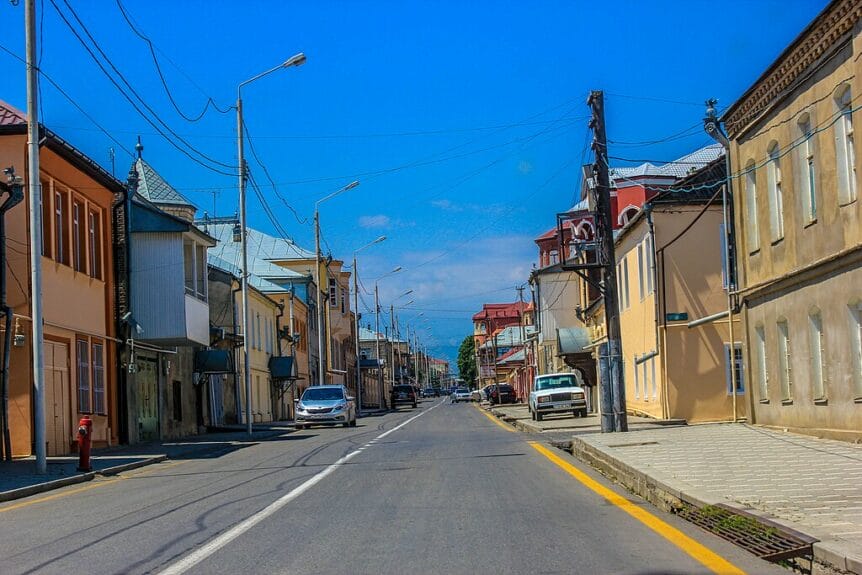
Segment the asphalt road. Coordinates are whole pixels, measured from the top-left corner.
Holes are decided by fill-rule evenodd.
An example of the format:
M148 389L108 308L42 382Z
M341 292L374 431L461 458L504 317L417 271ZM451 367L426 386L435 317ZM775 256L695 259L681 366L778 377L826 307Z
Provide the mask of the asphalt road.
M684 574L717 572L715 561L703 560L703 552L687 553L668 539L693 540L747 574L789 573L636 499L637 509L680 530L678 535L663 535L587 487L531 444L539 438L508 431L471 404L449 404L447 400L426 400L417 408L360 420L358 428L316 428L294 433L208 458L171 461L121 475L0 505L0 574L15 573L277 573L294 574L569 573ZM624 493L559 450L552 452L616 493Z

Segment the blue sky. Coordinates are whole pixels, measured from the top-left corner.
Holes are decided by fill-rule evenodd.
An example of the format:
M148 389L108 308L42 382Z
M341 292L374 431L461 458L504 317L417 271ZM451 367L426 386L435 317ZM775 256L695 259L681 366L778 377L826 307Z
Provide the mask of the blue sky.
M246 148L251 172L285 232L303 246L314 247L310 221L315 201L357 178L361 186L320 205L325 249L341 260L384 233L389 239L362 252L359 267L364 286L371 292L375 279L399 265L403 271L380 280L381 305L387 307L401 293L412 288L414 304L398 313L402 323L413 323L433 352L454 359L459 341L472 330L470 316L485 302L515 300L537 254L532 239L555 224L554 214L572 206L588 135L586 97L591 88L605 90L609 140L619 142L657 140L698 125L703 116L703 99L717 97L722 108L735 101L825 5L826 1L776 0L709 2L446 2L142 1L120 0L139 31L152 41L172 97L186 116L197 116L210 96L223 110L235 103L237 85L302 50L308 57L307 65L277 72L243 88L245 119L255 148L275 186ZM117 177L125 178L137 134L143 138L144 158L203 211L227 216L237 210L236 178L209 170L183 155L141 117L102 73L59 16L51 0L38 1L41 67L86 113L87 117L47 82L42 81L42 121L110 171L109 148L114 147ZM71 4L100 47L160 120L199 152L224 165L236 165L236 117L209 110L200 122L187 122L174 110L160 81L146 44L128 27L115 0ZM0 99L25 108L25 67L3 49L24 57L24 6L1 2ZM669 161L709 142L699 129L689 136L653 146L611 145L611 155ZM249 224L279 235L250 188ZM80 33L84 34L64 0L52 0ZM118 141L113 143L90 118ZM217 170L232 171L202 159Z

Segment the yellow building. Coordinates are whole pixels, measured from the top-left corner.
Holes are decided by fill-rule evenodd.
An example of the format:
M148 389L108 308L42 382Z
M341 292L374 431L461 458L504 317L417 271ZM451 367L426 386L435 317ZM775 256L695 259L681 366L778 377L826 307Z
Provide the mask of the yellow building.
M627 408L631 413L659 418L680 418L692 422L733 420L735 404L737 418L745 415L743 395L745 386L741 365L741 341L736 337L735 354L732 359L727 317L689 327L690 322L728 312L727 282L724 268L723 219L721 200L714 195L720 191L725 180L725 159L721 157L655 197L620 230L616 244L617 271L623 365ZM737 374L735 403L729 371L735 358ZM735 336L741 335L737 325Z
M854 129L862 86L862 38L859 33L862 4L855 0L836 0L830 3L722 117L729 137L734 187L740 296L745 329L745 355L752 392L753 420L757 423L850 438L862 436L862 225L862 206L857 195L860 187Z

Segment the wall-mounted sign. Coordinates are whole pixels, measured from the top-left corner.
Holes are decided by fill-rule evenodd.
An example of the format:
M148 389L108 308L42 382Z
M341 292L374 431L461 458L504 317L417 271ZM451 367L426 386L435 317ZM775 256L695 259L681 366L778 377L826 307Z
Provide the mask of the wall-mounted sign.
M666 321L688 321L688 315L685 311L680 313L666 313Z

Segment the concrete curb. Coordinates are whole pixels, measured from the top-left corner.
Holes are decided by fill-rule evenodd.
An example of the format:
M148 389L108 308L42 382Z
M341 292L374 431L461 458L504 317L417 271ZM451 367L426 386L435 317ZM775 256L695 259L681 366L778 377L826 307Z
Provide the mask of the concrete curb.
M162 462L168 459L167 455L160 455L141 460L119 465L103 469L96 472L98 475L105 476L112 476L127 471L153 464Z
M89 481L95 478L97 474L96 472L89 472L78 475L70 476L64 478L15 489L0 492L0 502L5 502L26 497L48 491L72 485Z
M567 446L557 445L568 452L635 494L648 501L660 509L673 514L687 504L699 507L719 504L763 519L816 540L812 547L815 560L835 568L858 575L862 575L862 557L851 552L848 543L840 540L821 540L816 534L801 532L798 525L790 524L761 511L755 510L726 499L692 489L683 490L672 486L673 478L663 476L659 471L652 471L648 474L633 467L577 437L573 437Z

